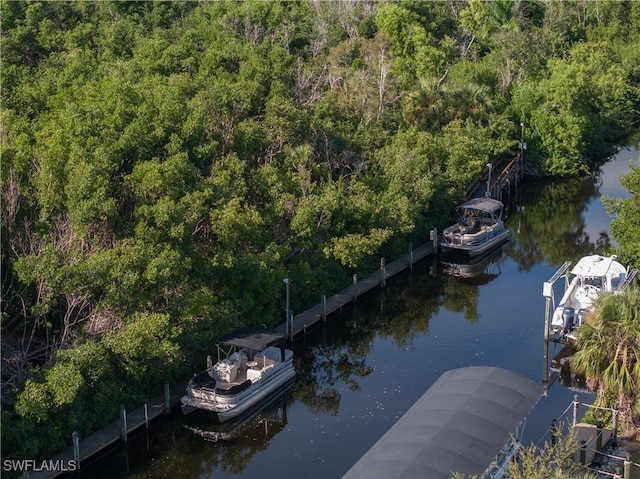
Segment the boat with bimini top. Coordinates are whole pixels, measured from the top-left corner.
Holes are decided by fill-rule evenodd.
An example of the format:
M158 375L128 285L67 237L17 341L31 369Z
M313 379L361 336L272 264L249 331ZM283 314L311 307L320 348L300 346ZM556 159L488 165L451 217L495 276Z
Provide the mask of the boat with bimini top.
M286 338L283 334L263 328L250 327L241 329L221 339L216 346L218 350L218 361L213 365L209 359L207 369L191 378L187 387L187 393L181 400L183 413L187 414L198 409L214 412L221 423L234 418L258 406L271 395L278 394L279 390L296 376L293 364L293 352L285 347Z
M507 240L510 234L509 230L505 228L502 216L504 206L502 202L491 198L474 198L458 206L457 211L459 218L458 222L444 229L441 246L444 252L457 250L466 252L471 256L479 255L489 250Z

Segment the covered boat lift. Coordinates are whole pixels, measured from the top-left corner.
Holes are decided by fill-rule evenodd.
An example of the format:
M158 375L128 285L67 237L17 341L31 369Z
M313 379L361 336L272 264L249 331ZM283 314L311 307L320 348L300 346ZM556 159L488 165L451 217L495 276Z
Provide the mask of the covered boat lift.
M491 470L491 466L545 391L542 385L515 372L495 367L475 366L446 371L434 384L345 475L342 479L413 479L418 477L433 479L449 479L453 472L482 475Z

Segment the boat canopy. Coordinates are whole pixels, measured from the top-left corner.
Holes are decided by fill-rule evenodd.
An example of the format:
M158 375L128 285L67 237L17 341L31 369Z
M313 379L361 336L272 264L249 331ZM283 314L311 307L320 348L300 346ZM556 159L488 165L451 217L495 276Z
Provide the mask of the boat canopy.
M234 331L234 332L219 339L217 343L242 348L247 348L258 351L264 350L266 347L278 344L280 347L284 347L284 343L286 336L275 331L264 328L256 327L247 327Z
M482 211L492 213L502 210L504 205L499 201L494 199L488 198L474 198L459 205L458 208L462 210L467 209L473 209Z
M449 479L454 472L479 475L486 471L545 391L544 387L532 380L517 373L500 368L481 366L472 366L445 372L427 391L353 467L344 475L342 479L390 479L395 478L412 479L418 477L433 479Z
M581 259L571 271L571 274L590 277L603 277L606 275L615 259L615 256L609 257L605 257L595 254L597 255L586 256Z

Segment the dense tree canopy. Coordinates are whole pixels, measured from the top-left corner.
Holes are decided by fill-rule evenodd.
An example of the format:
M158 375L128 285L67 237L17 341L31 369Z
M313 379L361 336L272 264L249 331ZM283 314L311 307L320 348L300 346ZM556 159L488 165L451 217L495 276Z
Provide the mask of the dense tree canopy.
M295 293L292 306L297 311L318 301L320 294L347 284L352 273L370 271L379 256L393 257L428 238L428 229L445 224L452 207L488 160L514 153L524 122L528 138L527 168L553 176L593 171L640 121L640 4L630 1L592 2L546 0L361 1L231 2L58 2L1 0L2 103L1 107L2 281L3 454L15 458L47 457L77 428L83 435L113 418L113 403L135 404L158 391L163 379L183 377L204 355L209 340L241 324L276 324L283 309L282 279L290 276ZM627 226L616 226L622 242Z

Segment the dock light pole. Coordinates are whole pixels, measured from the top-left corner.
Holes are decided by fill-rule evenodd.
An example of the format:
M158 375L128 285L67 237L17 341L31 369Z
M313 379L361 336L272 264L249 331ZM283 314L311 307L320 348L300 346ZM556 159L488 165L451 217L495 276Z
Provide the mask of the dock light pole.
M487 188L485 193L485 197L490 198L491 196L490 192L491 184L491 180L492 164L488 162L486 166L489 168L489 173L488 177Z
M283 280L286 286L286 314L285 318L286 322L286 335L288 336L293 333L290 329L290 281L288 277ZM292 330L292 324L291 327Z

